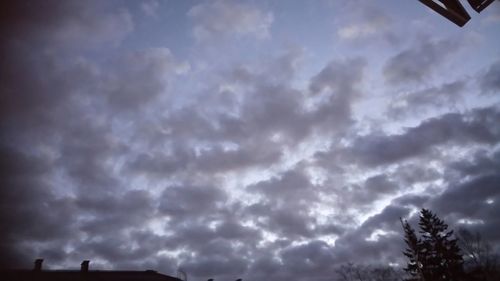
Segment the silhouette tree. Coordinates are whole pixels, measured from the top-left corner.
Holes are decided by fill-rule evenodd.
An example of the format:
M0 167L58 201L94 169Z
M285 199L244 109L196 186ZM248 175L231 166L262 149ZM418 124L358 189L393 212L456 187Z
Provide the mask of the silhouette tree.
M417 236L414 229L411 226L405 219L405 221L401 220L402 225L404 232L404 240L407 245L407 247L403 253L408 259L408 265L403 269L413 277L417 279L423 279L422 272L421 270L423 266L422 261L425 260L423 257L425 253L422 250L421 244L422 244L421 240Z
M458 244L458 240L452 237L453 231L448 229L448 225L429 210L423 208L420 213L420 218L419 225L421 238L418 238L415 232L407 222L402 222L405 235L405 241L408 247L403 253L407 257L409 261L405 270L414 278L427 281L442 280L457 280L463 276L463 271L462 267L463 261Z
M457 235L460 247L464 253L465 257L464 266L469 276L473 279L477 275L476 279L485 280L499 280L498 263L498 255L493 251L493 247L488 241L484 240L480 233L478 232L473 233L466 229L462 228L458 230Z
M400 281L400 273L393 268L388 266L371 266L356 264L350 262L340 266L335 269L337 276L336 280L345 281Z
M338 276L341 281L347 281L362 280L362 271L361 267L350 262L348 263L343 265L339 267L335 270Z

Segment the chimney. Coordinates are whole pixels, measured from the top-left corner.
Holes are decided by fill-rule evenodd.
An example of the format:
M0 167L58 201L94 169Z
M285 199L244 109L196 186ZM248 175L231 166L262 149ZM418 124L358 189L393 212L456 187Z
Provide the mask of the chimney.
M41 271L42 269L42 267L43 259L36 259L34 263L34 271Z
M84 260L81 264L81 272L88 272L89 270L89 265L90 261L88 260Z

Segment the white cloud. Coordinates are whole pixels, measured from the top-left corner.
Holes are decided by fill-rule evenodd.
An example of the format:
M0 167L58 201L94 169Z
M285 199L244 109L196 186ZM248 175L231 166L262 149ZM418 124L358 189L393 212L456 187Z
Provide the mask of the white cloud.
M388 15L376 9L367 9L360 12L359 19L355 20L350 20L350 23L344 25L337 29L337 33L338 37L344 40L353 40L364 39L368 38L388 32L390 26L391 20Z
M152 0L153 1L142 2L140 6L142 11L145 15L153 18L157 18L158 16L158 10L160 6L160 4L158 1Z
M361 23L359 24L353 24L345 26L339 29L337 33L340 38L349 40L361 38L370 36L375 34L378 30L378 28L368 23Z
M194 35L197 40L203 40L226 35L251 35L258 39L265 39L270 37L270 29L273 22L274 18L272 13L263 11L251 5L233 1L216 1L212 2L200 4L190 9L188 15L194 22L194 27L193 31Z

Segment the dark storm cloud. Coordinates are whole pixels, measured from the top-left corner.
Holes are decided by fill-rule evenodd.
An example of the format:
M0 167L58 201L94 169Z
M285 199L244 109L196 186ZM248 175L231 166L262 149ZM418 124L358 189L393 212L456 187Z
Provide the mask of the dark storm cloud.
M166 236L163 243L169 249L182 249L184 252L180 257L182 261L179 265L182 269L189 271L191 275L202 278L215 275L219 276L239 274L244 273L251 259L256 253L256 246L262 238L260 230L253 227L243 226L240 222L241 217L232 217L235 215L215 210L211 210L203 216L193 216L189 219L181 220L169 224L169 230L175 231L170 235Z
M325 66L313 74L301 64L308 54L302 47L260 57L212 64L197 56L210 35L217 39L269 37L274 14L246 3L206 2L191 8L186 17L193 23L197 51L185 45L190 67L175 52L162 47L161 38L153 46L143 38L128 40L141 14L114 5L129 2L66 1L1 3L1 31L5 44L1 45L0 160L0 190L1 266L30 266L33 258L41 257L58 267L91 259L96 268L154 269L172 275L179 266L195 279L306 280L330 280L336 265L349 261L395 261L401 254L399 216L407 217L411 208L428 204L448 215L452 222L467 217L486 221L481 229L493 233L498 195L493 187L498 179L498 155L489 150L499 142L499 108L474 109L466 113L453 113L435 117L396 134L374 133L360 134L363 121L354 109L360 99L377 92L365 88L370 67L364 58L324 59ZM415 48L402 51L387 62L385 72L388 81L419 81L435 69L429 61L441 63L442 48L455 49L453 40L434 41L426 40ZM438 107L457 100L450 93L463 91L465 84L459 80L400 97L407 110ZM469 143L484 149L468 161L448 163L440 157L443 172L428 166L424 156L437 151L445 153L448 144L468 149ZM310 142L332 142L332 151L316 154L316 159L297 159L320 149ZM495 64L483 74L480 84L489 89L495 89ZM378 26L389 29L385 13L364 13ZM161 5L151 4L153 11L143 5L144 12L161 17ZM470 202L456 207L450 204L463 196L471 197ZM424 186L426 191L415 193L414 186ZM378 206L384 199L391 202L388 206ZM364 168L376 168L364 175ZM365 220L366 211L375 214ZM386 164L397 164L386 170Z
M482 150L473 155L455 161L446 165L444 176L439 178L446 180L443 186L437 190L429 189L423 193L407 193L393 200L392 204L418 209L423 208L429 208L434 211L448 223L453 230L464 228L481 233L487 242L497 247L500 238L494 230L499 227L498 214L500 195L498 187L499 175L498 167L500 159L498 150ZM413 223L417 224L417 215L413 215L409 220Z
M458 80L453 82L444 84L436 87L432 87L413 92L404 93L392 99L387 111L388 116L395 118L414 116L414 115L434 109L443 108L454 109L463 98L463 94L466 89L467 82L462 80Z
M328 194L334 194L336 208L349 209L356 205L356 210L368 210L365 208L370 208L375 201L386 197L397 192L402 188L398 185L399 183L394 181L389 174L380 174L368 178L365 180L353 183L342 184L334 180L328 181L324 183L325 187L325 196L334 197Z
M396 184L392 181L385 175L376 175L366 179L364 186L367 189L377 193L388 193L397 190L397 188Z
M0 27L2 34L7 36L7 42L17 47L30 48L26 43L33 43L52 44L56 46L64 45L79 48L102 46L106 44L114 45L121 41L134 27L131 16L126 9L116 11L112 10L110 3L103 3L99 1L88 1L84 3L72 0L63 2L52 0L42 2L21 0L22 1L11 1L2 3ZM41 47L48 47L43 45Z
M484 73L478 78L480 87L483 93L488 94L498 94L500 91L500 61L497 61L490 65L486 72Z
M446 218L452 226L460 227L457 223L460 219L467 218L467 214L476 214L468 219L484 219L484 225L475 225L474 229L489 232L497 223L490 218L495 211L495 204L491 200L497 201L495 194L480 192L476 193L475 186L483 186L482 190L493 191L496 169L495 153L488 153L486 147L492 148L498 141L498 127L494 120L498 119L498 108L492 107L472 111L467 113L452 115L447 114L426 121L414 127L408 128L404 134L384 137L383 145L368 142L373 139L369 135L359 138L350 149L351 153L358 150L365 145L374 148L357 154L359 160L366 164L380 166L392 163L397 164L394 171L368 179L363 184L351 185L346 189L336 189L345 206L346 211L352 202L358 202L355 208L359 210L364 197L366 203L385 193L377 192L377 187L388 188L387 192L395 191L404 195L395 198L390 205L379 214L367 220L359 227L343 233L336 243L334 251L343 261L355 258L358 262L360 256L367 257L367 261L374 260L393 262L401 262L397 254L403 246L401 241L398 217L407 217L411 208L420 208L425 207L437 210L442 214L451 214ZM447 168L442 172L430 167L425 169L421 155L445 144L468 145L487 144L484 150L471 160L453 163L443 163ZM415 184L427 186L426 191L417 193L410 192ZM463 206L457 206L456 202L461 202L462 198L478 198ZM436 187L431 183L437 179L445 179L445 187ZM463 178L475 178L479 181L466 185L462 184ZM401 160L410 158L414 161L405 164ZM461 186L460 191L453 192L455 186ZM394 151L405 152L393 154L395 158L390 157ZM320 160L327 154L318 154ZM443 159L433 157L434 160L447 161ZM406 148L402 150L397 149L399 145ZM338 152L331 151L329 157ZM443 134L438 134L433 130L437 130ZM389 178L392 184L385 182Z
M311 196L313 198L318 195L314 191L314 187L310 182L307 176L300 171L294 170L288 171L279 178L273 178L267 181L260 182L254 185L248 186L247 189L251 192L258 192L264 195L263 198L279 204L305 203L310 200Z
M364 69L366 65L366 61L360 57L342 61L333 61L326 65L318 74L311 78L309 88L311 95L326 95L326 100L319 105L313 115L312 119L321 129L332 130L341 130L352 123L352 103L360 97L361 93L361 85L364 75Z
M2 197L8 201L2 201L2 249L8 259L2 262L2 266L16 266L29 264L36 252L45 253L59 260L70 254L60 249L69 243L75 243L82 235L78 228L94 233L95 229L111 229L134 217L117 216L111 220L101 216L102 222L94 219L106 212L113 217L110 209L117 198L99 197L106 193L96 189L83 191L79 187L117 186L118 180L107 172L105 163L111 155L121 149L106 132L110 128L92 118L97 116L83 111L85 106L94 102L91 97L83 94L93 93L101 83L98 66L73 54L74 50L92 48L102 44L114 44L122 39L132 28L132 22L126 10L116 12L95 2L82 3L74 1L47 1L43 2L18 1L14 2L2 2L1 33L4 40L1 50L4 61L1 67L2 76L1 91L1 146L7 150L2 166ZM122 205L115 205L121 208L132 207L133 203L125 197ZM83 225L81 207L91 211ZM79 203L66 196L80 192ZM105 198L110 199L105 202L94 202ZM23 173L17 178L15 173Z
M302 93L280 84L286 82L287 74L281 80L236 80L251 87L238 119L217 114L219 126L213 126L212 121L199 114L200 108L183 109L163 119L162 130L170 133L153 132L156 139L150 143L163 147L165 138L172 144L171 153L133 152L125 139L119 138L112 132L120 125L112 114L135 109L130 107L149 103L163 86L155 86L155 80L164 78L163 74L171 72L169 53L161 51L158 59L156 50L146 50L145 53L132 53L133 64L129 64L130 56L123 56L123 62L130 68L137 64L142 71L136 72L132 69L112 71L109 75L95 76L103 69L118 67L123 64L111 64L101 69L99 65L86 65L83 71L85 80L72 84L62 91L66 96L60 99L60 107L83 115L64 118L49 108L42 108L41 115L54 117L57 122L41 125L40 129L57 131L58 146L50 145L51 137L44 142L50 146L56 174L63 174L63 181L68 184L67 193L76 196L61 200L71 224L53 226L55 232L70 227L72 238L67 240L63 234L54 233L55 242L36 249L29 249L28 253L43 253L59 261L68 260L75 262L87 256L99 257L104 263L95 266L117 266L160 265L151 258L162 245L171 250L189 247L195 256L180 256L183 265L195 274L211 272L210 266L226 267L239 260L243 272L250 260L243 262L237 253L242 251L252 253L257 250L252 247L238 248L237 244L244 240L249 245L257 245L262 238L258 230L231 221L239 208L225 206L227 198L222 190L211 185L184 185L166 187L159 200L152 200L151 195L142 191L127 191L126 182L114 171L110 161L120 155L131 156L125 162L128 168L142 173L155 174L159 177L182 170L201 172L224 171L250 165L275 163L281 155L282 143L295 144L294 139L303 139L316 130L338 130L350 119L350 102L358 93L362 64L338 62L331 62L328 73L323 72L322 77L328 102L309 113L302 109ZM307 189L313 188L302 174L287 173L283 182L274 182L269 190L258 190L274 202L263 206L270 211L262 215L262 223L258 225L273 232L300 237L311 237L314 228L323 233L339 233L343 228L330 224L316 225L307 208L292 214L285 205L274 206L280 196L273 188L289 195L289 199L303 206L307 205L303 198L313 198L314 190L304 191L302 199L296 196L302 182ZM142 227L141 223L150 219L160 219L166 216L172 219L164 226L175 235L160 236L138 232ZM108 108L111 114L94 114L84 111L94 106ZM200 144L209 146L197 152L193 149L193 132L197 132ZM141 86L133 85L131 76L153 85L138 93ZM332 81L341 74L350 81L337 88ZM70 252L51 249L61 242L75 249ZM291 57L279 60L279 68L290 68ZM274 143L269 139L276 132L288 136ZM248 219L257 215L243 208L242 215ZM234 143L230 149L216 142L224 140ZM17 242L5 247L9 249L21 249ZM51 198L40 198L36 204L51 202ZM98 95L77 95L97 91ZM27 140L32 130L20 139ZM114 238L114 243L105 243L110 237ZM144 73L147 77L140 79L138 73ZM114 85L124 86L119 92ZM296 188L286 189L291 182ZM123 246L125 240L131 242L129 246ZM148 131L151 127L136 129ZM130 213L117 211L127 209ZM207 226L214 223L215 229ZM46 92L56 88L50 86ZM139 127L142 120L136 120ZM346 76L345 71L354 77ZM323 122L316 126L315 121ZM35 237L27 240L39 240Z
M202 222L183 222L176 226L176 232L171 236L166 237L167 245L173 249L178 248L190 249L192 253L202 256L214 256L219 255L236 256L239 252L240 257L247 257L261 238L261 232L253 228L244 226L234 219L219 217L220 220L214 222L215 227L206 226L206 221Z
M449 188L441 195L439 199L434 202L433 207L437 210L447 214L452 214L456 212L467 218L476 218L485 219L489 216L493 216L493 212L497 212L499 198L498 183L500 176L497 174L487 175L478 176L461 184L456 183ZM494 201L491 205L486 202L489 198ZM467 197L467 201L463 199ZM460 201L460 205L456 203Z
M131 160L130 161L128 168L133 171L138 172L144 172L150 175L155 175L159 177L164 177L182 169L186 169L189 160L192 156L192 153L181 148L175 149L174 150L175 155L167 155L143 153L136 156L135 159Z
M255 220L258 227L271 231L276 234L292 239L303 237L310 237L314 234L315 221L314 217L310 215L306 206L294 210L290 210L291 206L276 206L269 204L261 204L257 205L252 205L248 208L247 213L251 218Z
M495 174L498 170L498 166L500 163L500 151L496 151L490 152L484 149L476 152L465 160L467 161L458 161L450 163L449 166L455 175L450 177L459 179L459 178L465 176L479 176L487 174Z
M478 143L494 145L499 141L500 137L496 120L500 119L500 113L497 107L489 107L491 108L476 109L464 114L452 113L429 119L415 127L409 128L402 134L393 135L375 134L359 137L353 141L348 153L357 160L364 164L373 166L392 163L427 153L432 151L433 148L443 144L457 144L464 145Z
M277 177L251 185L246 188L249 193L258 195L262 198L259 203L252 204L243 209L243 216L254 221L260 229L265 229L288 239L307 238L312 238L316 235L320 234L322 235L339 234L344 232L344 227L337 223L330 221L320 223L314 215L311 209L321 202L321 194L324 187L311 184L309 179L300 168L295 168Z
M334 258L331 246L323 241L317 240L313 240L304 244L290 247L283 249L280 253L280 257L284 267L287 268L287 272L292 276L309 276L309 278L314 277L324 276L328 271L333 272Z
M94 236L96 233L105 234L111 233L120 230L124 229L128 226L137 224L152 217L155 213L153 201L149 192L141 190L131 190L119 195L104 194L100 193L96 194L80 194L76 200L75 205L80 209L80 213L84 214L82 220L79 224L80 230ZM124 214L122 210L127 210L131 213Z
M242 92L221 92L216 89L211 88L209 94L214 96L213 103L209 98L207 102L210 106L198 104L182 108L171 113L163 120L162 129L169 133L160 133L156 131L147 132L150 140L158 138L160 142L151 145L165 146L163 139L169 138L170 153L140 154L136 160L130 163L129 167L143 173L174 172L183 167L202 172L223 172L231 169L235 170L256 165L268 165L278 162L282 155L282 144L288 142L292 145L307 137L311 130L311 123L301 106L302 99L301 93L289 88L280 81L269 81L270 75L263 75L245 70L236 70L220 83L238 84L246 89ZM294 61L294 57L287 56L269 64L270 68L278 67L280 71L291 71L282 68L287 68L289 59ZM226 96L233 101L220 104L220 95ZM276 135L281 135L280 140L275 141L271 138ZM227 113L237 111L237 116ZM232 100L240 96L242 101ZM195 153L193 147L200 147Z
M244 271L247 267L249 255L253 252L255 246L261 238L260 230L253 227L241 225L241 215L239 211L240 207L232 206L227 203L228 197L223 191L217 188L208 186L172 186L166 188L160 198L159 215L160 219L166 215L170 218L165 226L165 230L170 233L163 237L162 245L169 250L184 250L189 249L190 255L181 255L180 267L188 271L193 275L203 277L214 274L221 275ZM227 266L234 266L239 270L228 268L221 270Z
M189 261L182 265L182 269L183 268L195 276L202 278L209 276L219 276L229 278L238 278L241 273L246 271L248 265L248 261L244 259L240 258L236 256L223 256L198 257Z
M86 255L112 261L135 261L147 258L150 254L151 249L144 247L134 247L130 244L130 240L126 237L122 236L116 236L115 239L109 240L110 239L103 240L91 241L87 241L83 247L76 249L78 252L86 254Z
M369 218L353 231L348 233L337 240L335 250L341 261L346 261L355 260L360 263L373 261L384 262L396 262L398 261L392 253L400 251L402 243L398 242L401 238L399 234L400 230L400 225L399 218L408 216L410 210L405 207L389 205L379 213ZM370 237L378 232L376 231L385 231L378 236ZM369 238L374 238L374 240L369 240Z
M256 165L260 165L270 163L276 163L282 155L282 152L272 147L269 149L261 149L249 143L242 148L235 150L227 150L223 148L217 147L211 149L203 152L195 159L196 166L200 171L213 172L221 172L231 170L237 170L240 168Z
M447 59L451 55L457 52L462 44L455 39L432 40L425 38L420 42L409 48L402 51L388 60L384 66L383 71L386 81L392 84L401 84L417 82L422 82L432 74L434 70L438 69L439 65Z
M222 82L231 84L235 83L244 89L242 91L228 92L227 95L241 96L241 101L235 103L236 108L232 109L238 112L236 119L223 115L218 118L219 129L217 133L238 143L248 138L268 138L277 133L284 135L283 141L291 141L298 142L308 136L312 128L308 116L303 107L304 100L301 92L290 87L288 83L295 74L295 70L293 66L299 55L292 52L283 55L271 61L264 68L260 66L248 67L238 67L231 72L229 78Z
M343 62L331 62L314 77L311 80L309 87L312 93L317 93L325 89L333 91L338 95L343 95L348 96L352 95L353 89L360 80L362 75L363 66L367 63L363 60L358 58L359 59L353 59ZM346 71L346 69L350 69L350 71Z
M440 178L442 174L434 168L425 165L419 161L402 165L398 165L397 169L392 174L394 180L401 186L409 186L418 183L431 182Z
M10 227L17 226L23 229L11 230L15 238L10 246L18 250L22 250L29 254L36 252L54 263L72 260L76 265L78 261L90 257L113 260L117 263L136 261L141 262L150 256L152 251L158 244L153 247L145 240L135 240L134 236L127 234L131 225L138 225L155 214L150 201L151 197L144 191L130 191L121 196L114 197L90 194L86 197L81 196L76 199L67 198L63 199L56 199L35 197L36 194L29 194L38 201L24 207L38 213L38 215L32 214L32 218L25 217L11 213L20 207L10 206L9 212L21 221L11 223ZM21 232L26 231L34 235L38 227L45 238L37 237L24 237ZM27 266L32 259L31 255L19 263ZM23 246L27 241L33 241L30 247ZM26 204L31 203L25 199L17 200ZM133 246L140 242L141 247ZM45 208L37 207L38 203ZM125 213L124 209L130 211ZM109 239L110 235L114 239Z
M167 85L170 75L175 71L176 65L174 58L169 49L165 48L152 48L131 53L121 58L111 70L109 80L105 81L103 92L108 93L109 104L122 110L128 110L133 109L153 100L164 91Z
M414 207L418 209L422 207L430 198L431 197L427 195L411 194L406 194L404 195L399 197L393 200L393 203L396 205L411 207Z
M261 256L253 262L249 268L248 272L252 272L252 275L255 280L262 280L266 278L270 280L282 280L288 278L287 274L283 270L282 264L277 257L267 256Z
M222 205L227 200L227 196L224 191L216 187L210 186L192 186L186 185L184 186L173 186L165 188L160 198L160 202L159 211L179 219L187 215L193 216L205 214L209 215L210 212L217 210L217 204Z
M262 196L261 203L253 204L246 208L246 213L257 222L262 229L267 229L284 236L291 237L310 237L313 233L316 222L315 218L310 215L310 211L311 203L318 199L318 191L310 182L307 176L298 170L292 170L285 173L279 178L272 178L247 187L248 192Z
M318 74L311 78L310 90L313 94L317 94L321 91L325 92L325 101L312 110L305 110L304 105L305 101L303 93L292 88L288 84L295 73L294 66L298 56L294 53L287 53L268 64L267 69L259 70L241 68L234 70L233 79L226 82L235 82L248 89L243 95L241 105L238 109L239 115L237 119L221 118L219 132L228 138L232 139L236 137L240 140L256 134L263 134L267 137L275 133L284 134L282 142L299 142L317 130L335 131L349 123L351 118L351 103L359 96L365 63L362 59L340 60L331 61ZM244 134L234 136L233 133Z
M113 175L107 171L106 161L112 157L115 153L119 153L123 151L124 147L118 143L114 142L107 130L109 127L106 125L102 126L91 124L83 124L78 121L75 124L67 119L68 125L74 125L74 127L70 127L60 133L64 141L60 146L59 153L56 164L62 168L72 180L81 187L88 188L96 187L92 192L97 192L96 188L103 187L112 187L118 185L118 179Z
M18 133L18 126L28 129L31 134L38 134L38 138L45 138L43 131L49 129L57 129L61 124L60 116L69 116L67 105L72 103L70 96L78 86L82 86L82 90L88 88L86 85L92 84L95 77L92 71L92 66L84 61L72 60L68 62L53 54L42 54L38 56L29 50L9 50L4 53L5 60L1 67L3 73L1 86L2 96L1 114L2 118L1 125L4 133L8 131L14 131Z
M211 172L216 173L231 170L236 170L250 166L257 165L263 165L277 162L280 158L282 153L274 147L260 149L255 145L251 144L235 149L226 149L223 144L216 144L211 147L203 149L197 155L188 145L179 143L182 141L178 140L172 146L172 153L166 155L161 152L152 155L151 153L138 155L135 159L130 161L128 168L132 171L160 178L170 176L190 169L209 173Z
M47 188L47 184L43 177L48 170L48 164L46 159L32 155L28 155L11 147L2 146L0 150L0 182L2 187L0 191L0 225L2 229L0 244L3 253L0 265L1 268L22 264L25 255L18 253L20 244L26 240L50 241L56 237L67 235L67 228L59 226L59 221L70 219L63 205L60 214L56 215L51 211L59 205L52 206L41 202L53 203L55 200L52 193Z
M438 212L446 215L451 223L455 224L455 227L464 227L471 228L480 232L484 235L486 239L493 243L499 243L500 237L497 232L492 230L500 227L500 222L497 215L500 207L500 191L498 187L498 183L500 179L500 173L498 167L500 163L500 154L498 150L494 150L490 152L483 151L470 158L463 159L451 164L449 174L453 174L453 176L448 176L448 186L443 193L429 201L430 206ZM470 220L481 220L481 222L469 224L460 221L461 219Z
M211 107L197 105L190 106L174 111L163 120L161 128L164 132L156 130L146 132L148 141L158 139L158 142L150 143L150 147L167 145L161 140L168 138L169 153L164 152L141 154L126 164L132 171L159 176L174 173L184 169L195 170L199 172L222 172L256 166L267 166L280 161L283 155L283 147L292 147L315 134L322 134L341 131L352 122L351 104L359 97L365 62L361 59L330 62L318 75L313 76L310 88L314 92L321 91L325 101L310 110L304 108L305 94L286 85L294 74L294 65L297 58L295 53L286 53L259 69L235 68L221 83L238 85L241 89L234 92L221 92L212 88L210 94L215 96L224 95L233 100L227 104L221 103L219 97ZM200 149L195 153L191 147L198 145ZM282 73L278 77L272 73Z

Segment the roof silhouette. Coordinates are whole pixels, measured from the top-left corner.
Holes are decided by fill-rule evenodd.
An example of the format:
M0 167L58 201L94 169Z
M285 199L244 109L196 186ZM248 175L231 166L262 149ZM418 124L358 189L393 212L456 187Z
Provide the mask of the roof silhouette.
M36 260L34 269L30 270L4 270L0 271L0 280L33 281L64 281L68 280L83 281L183 281L180 279L159 273L153 270L138 271L126 270L88 270L88 261L84 261L80 270L42 270L41 265L41 260Z

